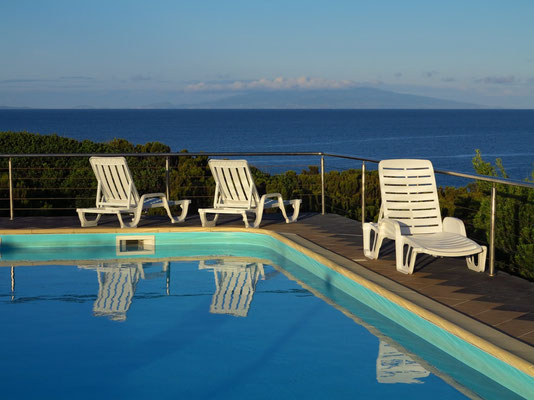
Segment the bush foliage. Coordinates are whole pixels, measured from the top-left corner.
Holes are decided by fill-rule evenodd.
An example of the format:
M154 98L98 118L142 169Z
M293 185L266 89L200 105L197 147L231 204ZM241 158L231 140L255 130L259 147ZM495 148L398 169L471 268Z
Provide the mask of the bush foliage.
M89 207L94 205L96 182L86 156L74 157L18 157L12 159L14 192L16 215L42 215L44 211L50 215L73 215L75 207ZM497 185L498 197L495 244L498 268L534 281L534 190L506 185ZM88 140L80 141L55 135L42 135L23 132L0 132L0 147L5 154L86 154L141 153L170 153L170 148L162 143L150 142L143 145L135 145L123 139L114 139L106 143L96 143ZM483 243L489 243L490 201L491 183L479 181L463 187L440 187L438 191L443 216L455 216L465 221L469 236ZM214 191L214 182L209 170L206 156L187 156L184 150L181 157L169 157L170 168L169 183L171 199L191 198L193 210L210 205ZM311 166L299 173L292 171L274 175L251 168L260 193L279 192L286 198L301 198L303 211L321 212L321 177L317 166ZM361 221L361 190L362 174L361 170L350 169L342 171L331 171L325 174L325 211L344 215ZM127 157L129 166L133 174L139 192L165 192L166 184L165 157ZM365 220L376 220L380 207L380 191L377 171L368 171L366 175L365 191L366 195ZM501 161L497 159L495 166L484 161L477 150L472 163L477 174L507 178ZM0 205L3 215L9 215L8 159L3 157L0 161ZM534 181L534 171L530 182Z

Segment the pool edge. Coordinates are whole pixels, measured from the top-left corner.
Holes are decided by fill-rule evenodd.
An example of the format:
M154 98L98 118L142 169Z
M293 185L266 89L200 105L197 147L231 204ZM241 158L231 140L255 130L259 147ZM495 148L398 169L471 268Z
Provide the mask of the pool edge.
M129 233L202 232L232 232L255 233L269 236L320 263L332 270L364 287L477 348L524 373L534 378L534 353L530 361L518 353L525 352L532 353L532 347L495 329L421 294L416 292L374 272L352 260L337 254L295 234L279 233L266 229L261 229L230 227L212 227L208 228L196 227L136 228L96 228L16 229L0 229L0 235L54 234ZM446 312L436 312L436 309L446 310ZM522 349L514 352L513 347ZM482 331L484 337L480 337Z
M291 235L269 232L269 235L353 281L459 338L534 378L534 353L531 361L505 348L520 347L525 351L533 352L533 347L495 329L417 292L372 271L354 261L337 254L297 235ZM484 338L480 337L481 331L485 331ZM446 314L450 318L445 318L442 314ZM352 269L347 265L352 263ZM441 313L435 310L441 308ZM455 323L449 319L457 320ZM501 343L505 340L509 343ZM290 235L295 237L285 237ZM491 336L495 340L490 340Z

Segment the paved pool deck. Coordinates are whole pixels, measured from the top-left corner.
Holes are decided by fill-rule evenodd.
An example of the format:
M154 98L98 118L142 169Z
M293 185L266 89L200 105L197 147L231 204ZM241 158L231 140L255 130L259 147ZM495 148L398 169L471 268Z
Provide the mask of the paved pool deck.
M335 214L322 215L304 212L296 223L286 225L277 214L267 214L260 228L298 238L302 238L314 244L316 252L322 250L338 257L338 263L345 261L347 268L358 265L396 284L414 291L428 299L428 305L436 303L445 310L452 310L494 329L499 333L522 342L518 349L525 359L534 360L534 283L498 271L495 277L491 277L486 273L478 273L468 270L464 258L436 258L425 256L419 256L414 275L405 275L396 271L394 247L391 243L386 243L379 260L368 260L363 256L361 223ZM55 217L40 217L16 217L12 222L7 218L0 218L0 233L19 232L23 230L42 229L50 230L63 228L72 229L80 228L77 216ZM199 215L192 215L182 224L171 225L168 219L161 217L148 217L141 220L138 228L149 228L160 229L182 227L200 227ZM221 216L218 227L244 227L241 217ZM117 230L119 225L116 219L111 216L103 216L99 228L113 230Z

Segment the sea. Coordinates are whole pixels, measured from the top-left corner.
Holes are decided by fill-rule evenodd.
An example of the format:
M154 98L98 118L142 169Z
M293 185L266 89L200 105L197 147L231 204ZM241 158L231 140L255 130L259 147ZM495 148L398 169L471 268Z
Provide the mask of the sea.
M419 158L430 159L436 169L474 173L472 162L476 149L480 150L484 160L493 162L500 157L510 178L516 180L531 178L534 165L534 110L166 110L125 109L117 110L61 110L9 109L0 111L0 131L25 131L43 134L56 134L80 140L87 139L103 143L114 138L124 138L136 144L158 141L169 145L173 151L208 152L327 152L379 160L391 158ZM270 171L293 169L299 171L310 165L319 165L319 157L278 156L255 158L250 162L265 170ZM327 171L361 167L361 162L327 157L326 162ZM445 183L460 184L447 177Z

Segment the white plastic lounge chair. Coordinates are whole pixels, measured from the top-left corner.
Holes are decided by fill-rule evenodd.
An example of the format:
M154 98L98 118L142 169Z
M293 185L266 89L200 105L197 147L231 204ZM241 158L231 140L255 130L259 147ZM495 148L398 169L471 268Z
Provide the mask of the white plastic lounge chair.
M279 207L287 224L297 220L301 203L301 199L295 200L283 200L281 194L277 193L266 194L260 197L253 181L249 166L247 160L210 160L209 165L216 184L213 208L198 209L203 228L209 226L215 226L219 214L240 214L243 218L246 228L250 227L246 213L255 213L256 217L252 227L257 229L261 222L264 209L269 208ZM284 205L292 205L294 211L292 217L288 219ZM208 221L206 217L208 213L216 214L212 221Z
M465 256L468 268L478 272L484 272L487 248L467 238L464 223L457 218L447 217L441 220L441 216L433 167L431 162L427 160L399 159L401 160L384 160L379 163L379 173L382 202L378 223L364 223L363 228L364 255L371 259L377 259L384 238L395 240L396 252L396 267L398 271L412 275L417 254L423 253L438 257L450 256L455 257ZM374 232L374 240L371 244L371 231ZM478 254L478 264L474 259Z
M136 227L139 222L143 210L160 207L164 207L172 223L182 222L186 216L191 200L168 201L164 193L145 194L140 197L136 189L130 170L124 157L91 157L90 162L98 182L95 208L78 208L77 210L82 227L96 226L102 214L114 214L118 217L121 227ZM172 215L169 206L180 205L182 210L181 215L175 219ZM122 214L133 215L130 223L123 221ZM91 221L86 220L85 214L97 214L96 219Z
M202 260L199 264L199 269L213 269L216 289L213 295L210 308L210 312L216 314L226 314L241 317L246 317L250 308L255 290L256 284L259 279L264 279L264 271L262 263L251 263L235 261L217 260L214 262L207 262Z

